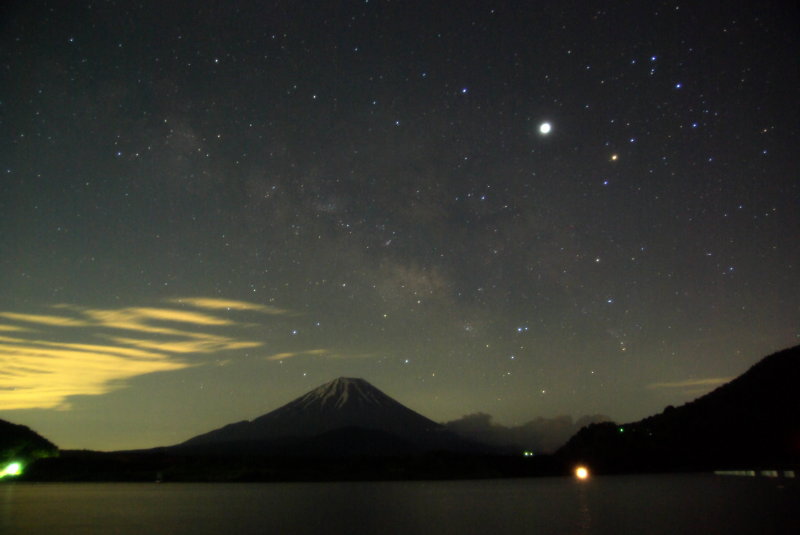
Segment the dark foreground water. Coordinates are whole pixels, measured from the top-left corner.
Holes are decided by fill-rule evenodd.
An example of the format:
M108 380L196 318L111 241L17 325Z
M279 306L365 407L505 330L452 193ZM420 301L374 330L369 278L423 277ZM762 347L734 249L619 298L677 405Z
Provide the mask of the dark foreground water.
M741 534L800 533L800 502L797 481L702 475L596 477L583 482L568 478L434 482L299 483L257 484L0 484L0 534L48 535L119 534L401 534L594 534L598 533L695 534Z

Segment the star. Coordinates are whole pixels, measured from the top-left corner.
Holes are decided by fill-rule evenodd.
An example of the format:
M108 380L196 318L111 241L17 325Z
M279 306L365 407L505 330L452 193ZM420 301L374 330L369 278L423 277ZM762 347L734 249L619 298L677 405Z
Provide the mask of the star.
M491 411L498 420L525 422L538 416L530 400L548 402L541 410L578 417L600 412L617 421L633 421L660 412L670 393L641 387L657 380L734 373L772 350L799 343L791 311L800 298L795 275L799 243L787 229L796 228L796 177L790 156L794 78L775 39L793 26L745 2L735 18L688 4L667 13L640 2L627 11L641 25L615 25L615 38L595 47L583 6L565 6L544 19L468 1L443 26L436 2L421 3L399 32L392 12L361 1L296 5L269 29L248 22L260 9L170 10L168 22L134 41L90 31L115 25L114 10L87 10L80 3L50 2L48 17L56 24L34 24L34 10L17 9L3 28L10 42L32 43L3 58L3 70L20 81L0 103L10 140L0 145L0 175L13 186L0 189L4 218L0 249L16 252L0 260L0 370L25 359L37 364L2 379L0 407L34 405L18 422L46 432L55 417L65 432L52 436L62 448L126 449L154 447L213 424L240 420L257 407L272 409L339 375L361 377L436 421L448 421L472 411ZM133 412L140 398L152 409L164 398L194 409L189 420L174 411L160 411L152 429ZM237 392L221 406L217 396L170 391L175 378L208 393ZM335 40L324 28L335 20L354 27ZM60 403L53 395L75 401L74 411L46 412ZM109 93L127 79L159 82ZM170 371L142 381L130 375L153 369ZM37 379L38 365L49 367L47 385ZM695 32L697 19L720 31ZM231 361L221 374L203 366ZM148 18L131 12L136 28ZM225 31L207 32L226 19ZM78 426L84 415L98 425ZM411 383L425 379L424 392Z

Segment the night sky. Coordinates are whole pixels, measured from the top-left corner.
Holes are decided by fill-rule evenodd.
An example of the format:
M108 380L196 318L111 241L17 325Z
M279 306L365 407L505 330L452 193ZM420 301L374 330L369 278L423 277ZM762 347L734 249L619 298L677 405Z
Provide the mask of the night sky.
M793 2L547 2L347 1L125 2L6 2L0 20L0 418L32 427L64 448L120 449L172 444L227 423L257 417L338 376L362 377L402 403L440 422L483 411L505 426L562 415L605 414L620 422L635 420L696 398L744 371L765 355L800 341L800 181L798 177L798 11Z

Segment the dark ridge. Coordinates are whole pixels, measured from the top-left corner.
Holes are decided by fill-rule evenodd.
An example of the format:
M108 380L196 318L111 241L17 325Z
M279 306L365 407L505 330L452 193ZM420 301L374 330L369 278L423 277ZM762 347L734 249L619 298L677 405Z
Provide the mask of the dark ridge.
M740 376L697 399L678 407L669 406L661 413L636 422L620 425L608 422L586 426L556 453L558 457L569 462L590 464L596 471L615 472L740 469L795 467L800 466L800 405L797 394L797 386L800 382L800 345L765 357Z
M40 435L23 425L14 424L0 419L0 468L7 463L13 461L29 462L39 458L57 456L59 450L54 444Z

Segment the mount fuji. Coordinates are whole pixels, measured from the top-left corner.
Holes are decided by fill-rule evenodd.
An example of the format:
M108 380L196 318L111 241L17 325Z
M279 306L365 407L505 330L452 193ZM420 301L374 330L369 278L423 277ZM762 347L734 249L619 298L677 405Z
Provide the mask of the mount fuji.
M317 455L322 454L348 455L353 454L404 454L431 450L476 451L484 448L458 437L443 426L404 406L363 379L342 377L322 385L285 405L250 421L237 422L194 437L173 448L206 452L220 452L229 451L257 453Z

